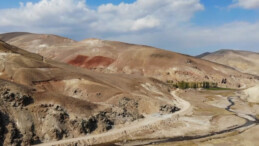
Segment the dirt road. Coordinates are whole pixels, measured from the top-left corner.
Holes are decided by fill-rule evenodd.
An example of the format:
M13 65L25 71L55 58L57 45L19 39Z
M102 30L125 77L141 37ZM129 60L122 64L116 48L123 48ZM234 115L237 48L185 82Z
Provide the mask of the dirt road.
M53 142L52 142L41 144L38 146L57 145L64 145L74 143L90 145L97 144L105 143L114 141L125 136L127 136L134 132L146 129L150 126L164 120L166 120L170 118L177 117L186 113L190 110L190 103L182 99L176 95L176 91L172 91L170 95L174 96L177 102L180 106L181 110L171 114L162 115L158 114L147 115L143 120L136 121L131 124L119 129L116 129L116 128L105 133L94 135L86 136L77 138L69 139Z

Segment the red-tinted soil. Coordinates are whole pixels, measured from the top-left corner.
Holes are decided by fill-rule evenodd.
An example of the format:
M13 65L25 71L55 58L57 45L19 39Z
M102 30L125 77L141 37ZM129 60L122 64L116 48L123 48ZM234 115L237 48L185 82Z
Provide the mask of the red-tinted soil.
M74 65L90 69L99 67L101 66L106 67L113 63L115 61L114 59L102 56L96 56L89 59L89 57L88 56L78 55L77 57L69 61L68 63Z
M83 64L84 64L84 63L88 58L88 56L78 55L77 57L72 60L71 59L68 63L73 65L80 66Z

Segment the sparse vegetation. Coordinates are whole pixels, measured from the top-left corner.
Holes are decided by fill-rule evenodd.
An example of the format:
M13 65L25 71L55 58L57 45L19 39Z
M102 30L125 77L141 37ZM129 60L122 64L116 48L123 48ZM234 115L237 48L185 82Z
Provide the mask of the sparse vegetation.
M218 83L210 82L187 82L183 81L174 83L172 80L168 80L166 83L170 86L176 88L183 89L187 89L191 88L194 89L201 88L209 90L233 90L229 88L224 88L218 87Z
M183 89L194 88L194 89L198 88L211 89L218 89L218 85L217 83L209 82L187 82L183 81L175 83L174 82L169 80L168 82L167 80L167 84L173 87Z

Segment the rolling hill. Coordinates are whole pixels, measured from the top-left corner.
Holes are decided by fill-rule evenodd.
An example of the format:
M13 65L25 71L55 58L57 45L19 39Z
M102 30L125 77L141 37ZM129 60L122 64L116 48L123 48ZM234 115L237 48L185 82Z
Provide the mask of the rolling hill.
M107 74L94 72L81 68L47 59L37 54L31 53L8 44L0 40L0 145L26 145L37 144L57 140L82 136L93 133L102 133L125 123L148 118L151 114L161 112L161 106L165 106L172 110L164 111L166 113L172 113L182 108L182 103L178 101L168 92L169 88L164 84L154 79L137 76L126 76L122 74Z
M241 72L246 73L253 74L259 76L259 53L246 51L230 50L220 50L209 54L207 54L201 57L203 59L218 63L232 67Z
M0 39L6 41L11 44L31 52L39 54L47 58L77 66L100 72L109 73L118 73L140 75L142 76L155 78L164 82L168 81L176 83L181 81L192 82L211 82L218 83L219 86L224 87L236 88L252 85L254 81L254 76L241 73L233 68L228 66L181 54L148 46L129 44L121 42L100 40L101 39L88 39L77 42L69 39L53 35L35 34L8 33L0 35Z
M67 38L52 35L25 33L10 33L0 35L0 63L0 145L32 145L36 144L47 145L131 145L167 144L171 145L183 142L187 145L195 143L207 145L212 141L214 143L225 138L232 139L237 143L241 142L257 144L257 138L251 141L245 137L256 136L258 125L258 101L256 92L259 86L249 87L259 83L257 76L243 73L231 67L186 55L147 46L130 44L120 42L95 39L88 39L80 41L74 41ZM238 90L232 90L219 88L208 90L200 88L196 89L181 90L171 86L171 83L176 83L181 81L190 82L209 82L218 83L219 87L238 88ZM232 136L221 138L223 134ZM242 92L240 88L248 88ZM223 142L231 142L227 140Z

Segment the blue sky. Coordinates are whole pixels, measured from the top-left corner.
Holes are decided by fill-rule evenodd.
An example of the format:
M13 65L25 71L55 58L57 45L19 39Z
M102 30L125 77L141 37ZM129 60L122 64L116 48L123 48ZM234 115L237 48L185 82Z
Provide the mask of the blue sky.
M6 0L2 0L1 2L0 0L0 8L17 8L19 7L19 3L22 2L24 3L31 2L35 3L41 1L39 0L9 0L11 1ZM112 3L114 4L118 4L122 2L127 3L131 3L135 1L136 0L87 0L86 3L92 7L96 7L102 4Z
M231 0L202 0L201 3L205 6L205 10L197 13L195 17L193 18L193 22L198 25L221 25L227 23L229 23L235 21L241 21L254 22L258 20L259 16L258 10L253 10L255 9L249 10L240 8L234 9L232 9L226 8L233 3L232 2Z
M162 0L103 0L16 0L6 1L2 0L0 3L0 10L2 17L0 20L0 33L15 31L26 31L38 33L50 33L65 36L77 40L88 38L97 38L122 41L132 43L143 44L192 55L196 55L205 51L215 51L219 49L239 49L259 52L259 14L259 0ZM25 5L20 5L21 2Z

